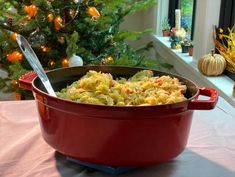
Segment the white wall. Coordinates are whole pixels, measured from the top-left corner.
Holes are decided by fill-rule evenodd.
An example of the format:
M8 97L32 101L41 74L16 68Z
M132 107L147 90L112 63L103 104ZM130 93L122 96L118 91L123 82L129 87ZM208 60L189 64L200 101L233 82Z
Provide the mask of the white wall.
M123 23L121 25L121 29L123 30L127 29L125 30L134 31L143 31L145 29L143 24L144 20L143 13L145 12L141 11L140 12L130 15L126 16ZM127 40L127 43L133 46L133 47L137 47L141 45L142 45L143 41L143 39L142 39L135 41L131 40Z
M157 19L157 5L154 6L146 10L141 11L135 14L126 16L125 21L122 23L121 28L122 29L127 29L131 31L142 31L148 28L152 28L153 29L153 33L156 33ZM142 45L148 42L150 39L148 34L145 34L142 39L137 41L127 41L129 44L135 47L141 46Z
M153 30L153 34L155 34L162 35L161 24L162 19L168 17L168 11L169 1L167 0L158 0L158 3L154 6L150 8L147 10L139 12L138 13L134 15L128 16L127 17L122 25L122 29L125 29L137 31L142 31L147 28L152 28ZM145 44L151 41L155 41L155 39L153 39L153 35L149 34L145 34L141 40L133 42L128 41L128 43L135 47L137 47ZM164 58L166 56L162 56L162 54L157 52L157 48L154 47L154 48L150 50L149 54L151 58L156 59L163 63L166 62ZM175 73L177 72L173 69L169 70L167 69L161 68L162 71L171 72L171 73Z

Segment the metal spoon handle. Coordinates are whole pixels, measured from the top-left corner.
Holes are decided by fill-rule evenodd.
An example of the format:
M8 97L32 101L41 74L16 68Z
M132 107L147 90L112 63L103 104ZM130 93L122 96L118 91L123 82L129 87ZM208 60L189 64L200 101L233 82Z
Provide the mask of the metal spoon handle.
M41 64L33 50L27 41L22 35L18 34L17 35L16 40L18 44L24 55L30 64L31 66L38 75L45 87L49 94L56 97L56 95L45 72Z

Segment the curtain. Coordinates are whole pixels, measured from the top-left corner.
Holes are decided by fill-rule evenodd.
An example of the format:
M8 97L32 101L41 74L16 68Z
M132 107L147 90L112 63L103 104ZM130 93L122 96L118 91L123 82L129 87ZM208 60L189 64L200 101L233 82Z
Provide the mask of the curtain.
M179 0L169 0L169 9L168 13L169 23L171 27L174 27L175 25L175 8L176 10L179 6Z
M226 32L228 27L230 28L234 26L235 22L235 1L233 0L221 0L220 15L219 23L219 27L223 28Z

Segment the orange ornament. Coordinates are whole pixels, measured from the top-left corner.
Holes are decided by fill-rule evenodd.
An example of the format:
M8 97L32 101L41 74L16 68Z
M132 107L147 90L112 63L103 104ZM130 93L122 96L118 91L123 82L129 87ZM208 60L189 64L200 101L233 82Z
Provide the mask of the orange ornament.
M61 17L59 16L57 16L54 21L54 25L56 30L58 31L63 27L62 23L63 21Z
M11 37L14 41L15 39L16 41L17 33L13 32L15 33L11 33Z
M63 58L61 63L62 67L68 67L69 65L69 60L66 56L66 58Z
M12 80L11 83L12 85L17 86L18 85L18 81L16 80Z
M48 16L48 21L51 22L52 22L54 18L53 14L48 14L47 18Z
M37 8L38 9L35 5L31 5L29 6L24 6L24 10L28 15L29 18L31 18L35 16L37 12Z
M96 8L92 6L93 7L88 7L87 11L92 17L96 18L100 17L100 13L99 12Z
M14 61L18 61L22 60L23 57L21 53L17 51L16 51L12 52L12 53L7 55L7 60L10 62Z

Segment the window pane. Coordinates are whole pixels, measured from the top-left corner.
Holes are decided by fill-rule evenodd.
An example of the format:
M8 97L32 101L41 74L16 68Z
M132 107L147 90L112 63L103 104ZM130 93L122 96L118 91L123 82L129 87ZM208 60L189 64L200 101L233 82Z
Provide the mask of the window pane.
M192 27L193 15L193 10L194 0L180 0L181 17L181 26L186 30L188 35L189 35L190 38L191 36Z

